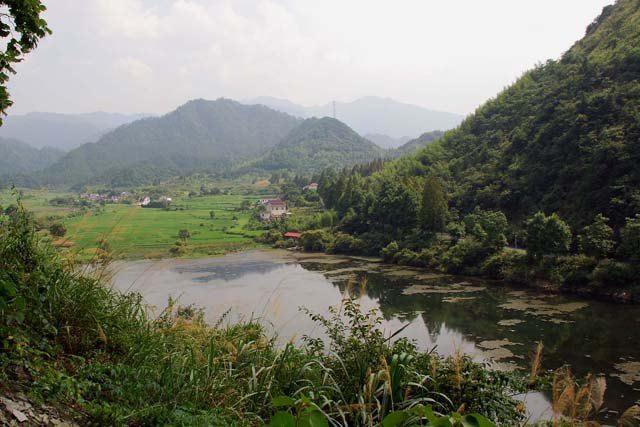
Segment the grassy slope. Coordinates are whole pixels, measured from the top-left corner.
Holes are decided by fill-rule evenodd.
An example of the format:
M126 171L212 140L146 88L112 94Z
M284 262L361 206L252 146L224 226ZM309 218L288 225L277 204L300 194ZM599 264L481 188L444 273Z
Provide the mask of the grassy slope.
M178 232L182 229L188 229L192 237L188 240L189 254L194 255L212 255L253 245L253 238L262 232L244 229L250 217L249 213L236 210L244 199L257 200L258 196L224 195L217 195L189 198L176 198L173 205L182 207L186 210L169 211L123 204L106 204L103 212L89 211L83 215L67 217L63 220L68 231L65 239L71 242L82 258L91 257L100 238L106 238L117 256L132 258L168 256L168 251L178 239ZM67 193L54 193L43 190L34 190L26 193L23 199L24 206L38 217L53 215L65 216L72 212L71 208L49 206L48 199L69 194ZM16 201L9 191L0 193L0 206L6 206ZM210 220L209 211L215 211L215 218ZM233 221L235 215L239 220Z

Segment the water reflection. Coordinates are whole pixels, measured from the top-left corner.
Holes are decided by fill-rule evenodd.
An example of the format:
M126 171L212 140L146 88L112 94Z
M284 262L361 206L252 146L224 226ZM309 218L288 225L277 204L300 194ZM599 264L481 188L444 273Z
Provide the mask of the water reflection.
M460 351L470 354L477 360L491 359L502 369L528 368L530 355L538 340L545 344L543 367L553 370L567 361L579 377L589 372L607 374L608 389L605 403L610 409L623 410L640 398L640 379L636 367L640 365L640 307L583 301L560 295L547 295L471 279L431 274L425 271L384 265L371 260L274 252L253 251L213 259L182 261L178 260L128 262L120 264L114 278L114 285L123 290L138 290L158 311L165 307L168 297L179 298L181 304L196 304L205 308L207 321L215 322L229 309L229 320L260 318L284 341L304 335L322 338L322 330L298 309L303 306L316 313L327 314L328 307L339 305L345 292L359 298L363 309L379 308L383 316L385 333L389 335L410 323L401 335L412 339L424 350L435 349L445 355Z

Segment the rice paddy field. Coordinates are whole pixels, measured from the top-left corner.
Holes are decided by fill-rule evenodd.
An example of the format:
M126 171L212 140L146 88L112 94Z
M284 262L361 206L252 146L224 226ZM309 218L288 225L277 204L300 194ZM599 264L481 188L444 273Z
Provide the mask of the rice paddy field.
M23 204L38 217L53 215L62 217L62 221L67 229L67 233L61 245L85 259L92 257L99 241L105 238L117 258L155 258L171 256L169 250L179 238L179 231L184 229L189 231L190 236L187 240L187 256L202 256L223 254L227 252L256 246L253 239L262 232L249 230L245 227L250 218L250 213L238 209L243 200L257 201L258 196L229 195L214 195L194 197L173 198L172 210L156 208L143 208L137 205L119 204L106 204L102 209L90 209L84 212L65 207L50 206L48 201L52 198L70 194L29 190L22 198ZM5 206L16 201L7 190L0 194L0 205ZM214 218L210 218L210 210L215 212Z

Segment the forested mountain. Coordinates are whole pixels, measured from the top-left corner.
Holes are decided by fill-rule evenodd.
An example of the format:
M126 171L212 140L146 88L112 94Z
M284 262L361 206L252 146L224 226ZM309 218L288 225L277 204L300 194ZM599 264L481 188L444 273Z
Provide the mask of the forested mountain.
M70 152L58 162L39 175L41 182L49 184L80 184L94 181L109 182L114 174L136 177L162 177L168 173L186 173L198 169L209 170L226 168L236 162L256 157L283 139L301 120L259 105L248 106L226 99L210 101L200 99L191 101L162 117L143 119L118 128L102 137L98 142L84 145Z
M576 226L591 221L596 214L602 213L618 225L640 211L640 86L640 0L619 0L615 5L604 7L602 14L587 28L585 37L576 43L558 60L551 60L524 74L516 83L482 106L456 129L447 133L444 138L420 152L415 159L407 159L394 166L398 174L406 176L425 175L430 171L436 172L446 183L451 205L462 211L469 211L477 207L503 210L511 220L519 220L536 211L557 212Z
M259 169L268 170L286 169L294 171L307 173L320 171L326 168L339 168L357 163L369 161L382 156L384 151L370 141L362 137L344 123L331 117L307 119L294 129L264 157L256 162L252 166Z
M456 126L462 121L463 117L457 114L431 110L417 106L400 102L387 98L368 96L349 102L335 102L336 118L345 123L361 135L372 134L386 135L393 138L414 137L433 130L447 130ZM302 117L333 117L333 102L323 105L308 107L295 104L287 100L267 97L262 97L244 102L262 104L274 109Z
M49 166L59 159L64 155L64 151L49 147L45 147L38 149L31 146L17 139L4 138L0 138L0 177L5 176L28 173L43 169Z
M35 112L22 115L10 115L3 119L3 124L0 128L0 136L18 139L34 147L38 148L47 146L67 151L88 142L95 142L105 133L120 126L148 116L144 114L133 114L129 115L123 114L99 112L79 114L68 114L41 112Z
M423 134L417 138L408 141L400 146L396 149L391 152L395 155L399 156L415 152L419 149L424 147L440 138L444 135L444 132L436 130L438 131L427 132Z

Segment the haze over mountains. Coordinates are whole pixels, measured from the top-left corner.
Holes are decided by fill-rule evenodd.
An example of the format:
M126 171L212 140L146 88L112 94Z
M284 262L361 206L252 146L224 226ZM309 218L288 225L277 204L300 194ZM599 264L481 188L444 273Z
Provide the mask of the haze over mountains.
M98 112L75 114L68 114L44 112L34 112L22 115L9 115L3 119L3 124L0 128L0 137L17 139L39 149L46 146L67 151L88 142L94 142L107 132L120 126L148 116L148 114L125 114Z
M46 168L58 160L65 154L64 151L49 147L35 148L17 139L5 138L0 138L0 175L21 174L25 174L37 171Z
M464 117L458 114L431 110L421 107L396 101L392 99L369 96L349 102L335 102L336 118L349 126L361 135L382 135L382 137L375 137L383 148L395 148L410 139L430 131L452 129L461 123ZM261 104L280 111L299 117L307 118L312 117L333 117L333 104L329 103L318 106L305 107L286 100L269 97L260 97L244 101L248 104Z

